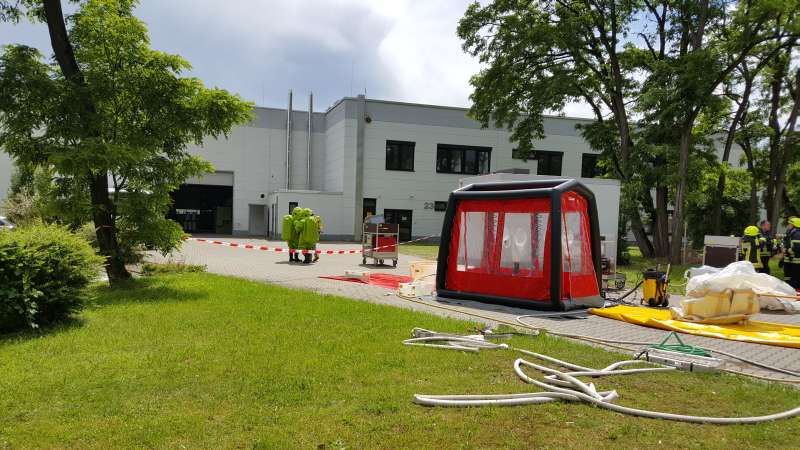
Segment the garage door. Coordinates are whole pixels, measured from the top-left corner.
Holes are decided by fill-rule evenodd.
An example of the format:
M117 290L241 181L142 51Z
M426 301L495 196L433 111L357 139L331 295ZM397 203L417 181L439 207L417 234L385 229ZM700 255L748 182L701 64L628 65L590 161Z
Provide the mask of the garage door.
M168 216L179 223L187 233L232 234L233 173L218 172L213 174L209 174L199 179L190 179L191 183L184 184L171 194L173 201L173 207Z

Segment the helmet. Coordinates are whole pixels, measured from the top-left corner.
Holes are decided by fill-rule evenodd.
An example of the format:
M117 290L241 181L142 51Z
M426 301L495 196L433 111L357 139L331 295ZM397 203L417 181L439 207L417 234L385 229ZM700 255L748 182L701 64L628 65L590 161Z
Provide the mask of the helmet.
M753 225L749 225L751 226L746 227L744 231L745 236L757 236L759 233L759 228Z
M800 218L798 217L794 217L794 216L789 218L789 223L795 227L796 228L800 228Z

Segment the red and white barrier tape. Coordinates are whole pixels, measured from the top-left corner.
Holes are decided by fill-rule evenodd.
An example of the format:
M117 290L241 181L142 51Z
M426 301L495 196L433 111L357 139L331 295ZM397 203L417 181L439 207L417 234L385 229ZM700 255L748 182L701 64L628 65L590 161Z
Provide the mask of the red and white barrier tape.
M313 250L295 249L280 247L274 247L258 245L222 241L210 239L198 238L187 238L186 240L209 244L232 247L253 250L257 250L277 252L309 254L326 254L330 255L355 254L360 254L364 252L364 249L334 250ZM373 248L369 251L375 251L379 250L429 239L436 236L427 236L417 239Z

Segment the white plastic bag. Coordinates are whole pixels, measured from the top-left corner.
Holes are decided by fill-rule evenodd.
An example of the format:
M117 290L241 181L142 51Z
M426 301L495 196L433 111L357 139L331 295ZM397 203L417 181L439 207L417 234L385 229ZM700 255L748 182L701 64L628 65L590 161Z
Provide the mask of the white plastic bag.
M739 261L730 264L719 271L703 273L689 278L686 288L686 295L690 297L702 297L709 293L722 292L728 289L750 289L757 294L769 294L793 296L797 295L796 290L786 283L770 275L756 272L752 264L748 261ZM762 309L777 310L784 310L789 312L800 313L800 302L791 300L759 295L759 302Z
M706 274L713 273L717 273L723 269L711 266L704 265L703 266L690 268L686 271L685 276L686 278L690 278L701 275Z

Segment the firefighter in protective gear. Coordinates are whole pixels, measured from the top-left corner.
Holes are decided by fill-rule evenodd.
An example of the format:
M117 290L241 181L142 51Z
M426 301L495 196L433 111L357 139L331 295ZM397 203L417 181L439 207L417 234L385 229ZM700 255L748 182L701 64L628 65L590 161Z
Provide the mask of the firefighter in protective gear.
M758 227L752 225L745 228L743 237L741 243L741 247L740 260L751 261L757 272L764 273L764 266L762 260L762 255L766 250L766 242L760 235Z
M796 289L800 286L800 218L796 217L790 217L788 221L786 234L783 241L784 253L783 258L784 278L790 285Z
M760 237L765 241L765 252L762 252L761 257L763 268L763 273L770 274L770 268L769 263L772 257L779 252L780 245L772 233L771 224L768 220L762 220L759 224Z

